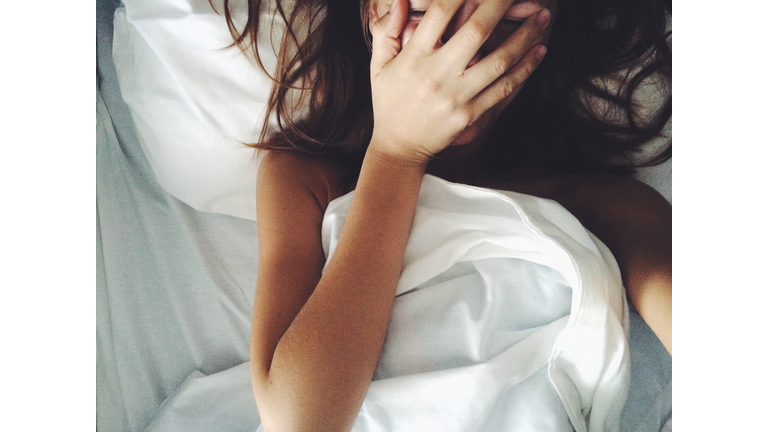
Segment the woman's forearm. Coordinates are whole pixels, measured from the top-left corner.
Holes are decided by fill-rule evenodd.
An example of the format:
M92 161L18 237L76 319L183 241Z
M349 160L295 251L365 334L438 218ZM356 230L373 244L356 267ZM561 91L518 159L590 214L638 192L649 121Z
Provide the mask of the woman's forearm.
M267 376L261 378L260 391L273 412L282 413L279 421L286 429L307 430L345 430L351 427L369 386L380 354L390 317L405 250L426 164L410 163L386 156L372 147L364 161L349 213L332 259L314 291L277 344Z

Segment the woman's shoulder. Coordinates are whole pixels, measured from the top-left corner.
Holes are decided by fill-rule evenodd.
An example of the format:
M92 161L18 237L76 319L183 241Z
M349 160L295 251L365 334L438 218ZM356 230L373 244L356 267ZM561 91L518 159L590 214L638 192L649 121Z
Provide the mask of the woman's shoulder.
M670 205L655 189L632 178L620 175L601 173L573 173L553 176L534 177L526 180L502 181L481 185L489 188L513 191L556 201L579 219L584 226L591 230L595 224L621 224L630 215L663 210Z
M650 186L633 178L625 176L612 174L585 174L577 177L576 181L570 183L578 198L597 212L604 212L610 214L625 213L634 213L641 210L645 211L664 210L672 207L660 193Z
M316 200L323 211L331 201L346 193L342 186L342 177L345 166L344 162L328 156L316 155L311 155L293 151L287 151L269 150L263 155L260 163L257 184L258 189L273 189L281 192L283 196L307 196Z
M582 223L591 230L598 229L603 225L619 225L630 226L641 220L646 221L650 218L657 218L671 213L671 206L661 194L650 186L630 177L613 174L577 174L565 177L560 180L557 190L558 201L565 207L582 219Z

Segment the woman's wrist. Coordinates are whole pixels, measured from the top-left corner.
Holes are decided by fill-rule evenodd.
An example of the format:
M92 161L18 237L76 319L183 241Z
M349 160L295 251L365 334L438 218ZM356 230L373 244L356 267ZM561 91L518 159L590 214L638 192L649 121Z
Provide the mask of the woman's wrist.
M378 136L375 132L366 152L366 158L372 158L396 166L404 168L413 168L425 171L429 161L433 159L432 155L426 154L402 144L386 138Z

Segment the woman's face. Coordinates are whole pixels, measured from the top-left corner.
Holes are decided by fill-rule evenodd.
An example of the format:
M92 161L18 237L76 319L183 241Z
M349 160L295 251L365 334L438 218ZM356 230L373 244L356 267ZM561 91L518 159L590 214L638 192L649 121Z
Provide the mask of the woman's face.
M546 31L545 44L548 39L556 14L557 0L516 0L510 7L491 35L469 64L470 67L498 47L520 27L525 19L537 13L544 8L548 8L552 14L552 20ZM462 145L472 143L485 138L485 134L492 128L501 112L506 108L510 101L506 101L498 104L485 113L459 136L452 145ZM432 0L409 0L410 10L408 21L401 35L401 42L403 46L407 43L420 21ZM469 18L483 0L467 0L459 10L447 29L442 41L447 41Z

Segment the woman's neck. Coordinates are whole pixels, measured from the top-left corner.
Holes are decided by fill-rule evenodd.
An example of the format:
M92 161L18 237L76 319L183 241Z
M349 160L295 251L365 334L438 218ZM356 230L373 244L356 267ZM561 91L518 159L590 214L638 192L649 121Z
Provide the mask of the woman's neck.
M479 172L478 153L482 144L481 142L476 142L460 145L450 146L437 154L427 167L427 173L455 183L471 184L475 184Z

